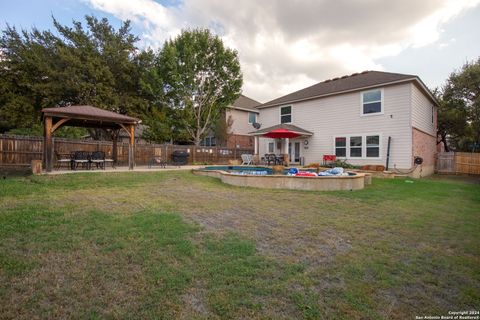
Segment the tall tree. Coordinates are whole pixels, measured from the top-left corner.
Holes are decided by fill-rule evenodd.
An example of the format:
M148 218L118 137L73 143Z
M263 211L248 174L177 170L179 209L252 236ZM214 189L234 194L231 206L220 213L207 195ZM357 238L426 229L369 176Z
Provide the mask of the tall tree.
M225 47L221 39L206 29L195 29L193 30L185 30L176 38L165 43L157 58L155 74L158 80L155 82L163 100L164 105L175 112L175 118L179 121L181 126L188 134L191 140L195 145L199 145L205 134L212 130L224 109L233 102L240 95L243 80L237 51Z
M439 136L446 146L447 152L450 144L455 150L466 151L478 151L480 148L480 58L474 62L468 62L458 71L451 74L442 89L440 102L439 117Z
M13 27L8 26L0 39L0 49L2 56L0 63L0 77L2 84L0 103L0 115L3 121L0 125L0 131L12 128L30 127L40 123L40 110L45 107L64 106L75 104L90 104L97 107L120 113L127 113L134 116L142 117L148 114L150 101L143 91L140 82L153 60L153 54L146 52L139 52L135 45L139 39L132 34L129 21L123 23L116 31L105 18L100 20L91 16L85 16L86 26L84 27L81 22L74 21L72 27L62 25L53 18L55 32L34 29L30 32L23 30L19 32Z

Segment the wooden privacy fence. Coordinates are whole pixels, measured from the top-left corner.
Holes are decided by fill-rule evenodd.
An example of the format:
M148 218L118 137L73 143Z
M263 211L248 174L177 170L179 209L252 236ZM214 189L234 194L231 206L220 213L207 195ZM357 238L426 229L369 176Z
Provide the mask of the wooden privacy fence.
M436 168L436 172L440 173L449 174L467 174L480 175L480 153L453 152L444 152L437 155Z
M154 155L170 163L172 153L175 151L185 151L189 153L188 162L190 164L198 163L205 164L224 164L233 159L240 160L242 154L248 153L253 154L253 149L231 149L219 147L197 147L189 145L153 144L135 144L135 165L148 165ZM42 160L43 154L43 138L39 137L32 137L0 135L0 166L30 166L32 160ZM54 138L53 142L55 154L69 154L75 151L103 151L108 157L112 157L113 145L111 141L89 141ZM128 143L123 143L119 142L117 145L117 165L128 165Z

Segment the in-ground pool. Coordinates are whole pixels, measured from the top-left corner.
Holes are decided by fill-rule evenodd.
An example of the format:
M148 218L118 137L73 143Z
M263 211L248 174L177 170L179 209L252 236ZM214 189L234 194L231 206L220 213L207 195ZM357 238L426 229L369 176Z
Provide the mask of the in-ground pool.
M238 186L264 188L285 189L310 190L326 191L337 190L356 190L363 189L367 181L367 185L371 180L369 174L348 172L348 175L336 176L292 176L286 175L289 169L284 169L284 175L273 175L273 171L271 167L253 166L208 166L203 168L192 170L194 174L219 178L223 182L229 184ZM310 171L315 171L311 168Z

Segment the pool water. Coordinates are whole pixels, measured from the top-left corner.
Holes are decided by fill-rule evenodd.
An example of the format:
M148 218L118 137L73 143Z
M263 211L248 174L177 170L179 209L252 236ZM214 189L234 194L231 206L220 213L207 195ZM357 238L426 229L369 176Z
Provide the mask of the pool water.
M258 166L260 167L232 166L207 166L201 170L219 170L241 175L273 175L273 171L272 168ZM303 171L316 172L316 169L307 169ZM289 170L289 169L285 169L283 173L286 176Z
M192 170L193 174L219 178L224 183L241 187L250 187L272 189L284 189L307 190L322 191L345 190L359 190L364 188L367 178L366 174L362 173L345 172L348 174L313 177L299 176L288 176L286 175L291 168L284 170L284 175L273 175L272 168L260 166L235 166L220 165L216 166L209 166L199 169ZM368 179L367 185L372 181ZM309 169L309 171L315 171L315 169Z

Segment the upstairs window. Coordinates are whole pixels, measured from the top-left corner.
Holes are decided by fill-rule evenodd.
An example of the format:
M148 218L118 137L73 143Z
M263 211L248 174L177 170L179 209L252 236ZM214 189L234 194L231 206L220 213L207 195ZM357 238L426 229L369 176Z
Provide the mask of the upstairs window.
M338 157L346 157L346 137L336 137L335 140L335 155Z
M249 112L248 117L248 123L251 124L258 122L256 120L256 113L252 112Z
M351 137L350 138L350 157L362 157L362 136L353 136Z
M434 124L434 118L435 112L433 104L431 107L431 123Z
M291 106L280 107L280 122L281 124L286 123L291 123L292 118L291 115Z
M378 114L383 113L382 98L382 90L378 89L380 90L371 90L373 91L362 92L362 115Z

